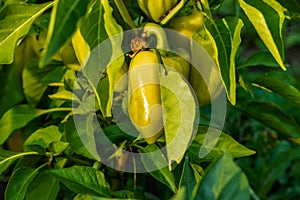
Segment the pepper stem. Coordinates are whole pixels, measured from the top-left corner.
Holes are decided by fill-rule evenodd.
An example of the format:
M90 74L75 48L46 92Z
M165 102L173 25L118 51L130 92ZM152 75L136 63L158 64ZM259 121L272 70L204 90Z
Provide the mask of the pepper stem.
M146 24L145 24L142 35L142 37L151 37L149 36L154 35L156 37L157 43L156 48L158 49L165 50L169 50L169 47L167 39L166 34L162 27L157 24L153 23L148 23Z

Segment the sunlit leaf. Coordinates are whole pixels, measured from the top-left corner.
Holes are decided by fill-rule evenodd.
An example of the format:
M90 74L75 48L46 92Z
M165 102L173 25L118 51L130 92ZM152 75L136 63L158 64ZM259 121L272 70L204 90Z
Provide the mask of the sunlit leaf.
M89 1L73 0L61 0L55 2L51 15L51 19L48 33L46 41L46 52L44 56L41 61L42 66L50 62L53 55L60 49L70 36L74 33L76 29L76 25L79 18L85 15L87 11L87 6Z
M0 160L1 158L0 165L0 174L1 174L12 165L15 161L21 157L28 155L36 155L39 153L35 152L23 152L21 153L11 152L4 150L0 150Z
M32 150L36 150L35 147L35 146L39 146L41 148L45 149L49 147L52 142L61 140L62 135L63 134L59 131L57 126L51 125L53 126L47 126L49 127L39 129L31 134L24 143L25 150L27 149Z
M286 67L283 62L284 60L284 47L282 33L283 24L285 19L285 13L286 9L280 5L277 1L271 0L239 0L240 5L243 10L253 25L257 32L259 36L262 40L273 56L279 65L283 70L286 70Z
M219 130L202 126L198 128L198 133L194 139L193 142L189 148L190 155L191 159L195 161L214 160L224 154L224 152L228 152L232 155L231 156L235 158L247 156L251 155L255 153L255 151L251 150L244 146L239 143L230 136L222 132L219 136L220 137L212 138L212 141L217 140L217 142L215 146L211 149L207 147L203 146L205 138L209 134L210 136L217 135L218 135ZM200 158L199 155L201 149L206 152L207 152L207 154L204 158Z
M180 163L189 144L194 132L194 126L198 117L196 110L197 104L189 86L178 72L169 70L167 76L162 72L160 81L161 81L162 88L161 93L162 103L164 110L164 129L166 141L166 147L169 165L170 167L173 161Z
M8 64L12 63L13 59L14 50L16 46L17 41L28 33L35 19L36 19L48 9L52 7L53 2L49 2L42 4L28 4L20 2L8 5L5 9L6 16L0 20L0 63L4 64Z
M1 131L0 144L3 144L6 140L13 132L14 131L25 126L26 125L35 118L45 114L57 111L71 111L71 109L69 108L55 108L46 110L34 108L29 105L25 104L23 105L19 105L12 108L5 113L0 120L0 127Z
M229 101L234 105L236 102L236 88L235 61L236 53L241 41L240 34L243 24L242 20L236 17L227 17L220 20L214 20L210 19L205 21L205 27L210 40L212 43L217 56L216 63L221 73L224 84Z

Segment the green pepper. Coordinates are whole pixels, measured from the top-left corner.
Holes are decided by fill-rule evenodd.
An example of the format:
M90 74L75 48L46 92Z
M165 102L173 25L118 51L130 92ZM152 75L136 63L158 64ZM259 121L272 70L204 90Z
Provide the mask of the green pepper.
M178 3L178 0L137 0L140 8L146 16L155 22L160 22L165 15Z

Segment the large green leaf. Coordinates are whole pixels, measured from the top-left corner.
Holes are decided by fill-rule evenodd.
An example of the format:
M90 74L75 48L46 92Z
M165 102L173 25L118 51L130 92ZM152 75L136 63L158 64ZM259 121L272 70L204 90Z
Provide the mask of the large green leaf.
M80 26L80 30L82 34L82 35L90 47L91 51L99 44L108 38L108 35L105 30L104 21L104 8L103 4L100 3L100 0L95 0L93 4L91 5L90 12L84 17ZM111 49L107 49L108 52L111 53Z
M38 169L28 168L18 168L11 176L6 189L5 194L5 199L8 199L21 200L25 199L26 194L30 184L39 172L39 167Z
M215 146L211 150L207 147L203 146L205 138L207 134L214 135L218 135L219 130L202 126L198 128L198 133L194 139L193 142L189 148L189 152L192 160L196 161L213 160L217 159L219 157L225 153L223 152L228 152L235 158L247 156L251 155L255 153L254 151L247 148L236 141L230 136L222 132L220 136L214 140L218 140ZM208 154L203 158L199 158L199 153L201 149L205 151L208 151Z
M257 32L259 36L262 40L277 62L283 70L287 70L284 64L284 47L282 34L282 30L285 17L284 12L287 10L276 1L272 0L239 0L240 5L243 10L253 25Z
M50 174L43 172L41 173L39 173L31 183L28 189L28 191L26 195L26 199L29 200L38 200L36 199L43 200L51 200L56 199L57 196L60 188L58 181L52 176Z
M22 74L23 86L23 90L27 101L30 105L35 106L38 104L43 95L47 88L49 83L56 82L61 82L62 78L68 68L64 67L63 68L63 64L59 62L55 62L50 64L43 68L39 68L38 65L38 60L36 59L26 65L24 69ZM43 78L47 77L47 82L43 82ZM51 81L49 77L53 77Z
M175 183L175 179L173 173L169 170L167 166L160 169L159 169L162 163L167 163L167 161L164 155L160 150L159 147L154 144L150 145L148 145L144 148L140 150L144 154L141 154L141 158L144 165L147 170L149 170L151 175L159 181L169 187L171 191L176 192L177 188ZM153 151L159 152L154 154L150 154L150 152L155 152ZM156 168L158 168L158 170L154 171L152 170Z
M29 4L19 2L9 5L2 11L6 14L5 17L0 20L0 64L8 64L12 63L14 51L17 41L28 33L35 19L37 18L53 5L53 2L50 2L42 4Z
M10 135L16 130L23 127L33 120L33 119L45 114L57 111L71 111L71 108L56 108L44 110L31 107L30 105L25 104L23 105L19 105L12 108L5 113L0 120L0 127L1 131L0 144L3 144Z
M294 118L281 110L278 106L273 103L250 102L242 105L238 105L235 107L246 113L247 113L248 116L253 118L259 121L265 125L289 137L298 138L300 137L300 127L297 123Z
M245 200L250 199L250 190L246 176L241 170L233 161L230 154L226 153L217 160L209 170L200 183L198 187L195 187L194 194L192 199L204 199L225 200L241 200L241 199Z
M194 124L196 123L196 119L200 116L197 116L197 105L194 96L191 91L189 86L186 81L184 81L180 73L170 70L166 76L163 71L162 69L160 83L162 85L161 94L162 103L164 110L164 130L166 141L166 147L169 167L171 167L172 162L175 161L179 164L187 149L194 132Z
M216 20L210 19L205 21L205 26L209 38L212 43L215 52L217 56L216 63L221 73L224 84L229 101L234 105L236 102L236 86L235 63L235 59L237 51L241 41L240 35L243 24L242 20L236 17L227 17L220 20Z
M298 106L300 106L300 90L299 92L300 87L300 83L292 77L286 74L278 72L269 72L271 73L267 73L260 77L254 80L253 84L264 89L274 92L274 93L279 95Z
M110 194L109 184L106 182L104 174L102 172L90 167L78 166L73 166L73 167L61 169L49 170L48 172L52 174L54 176L71 190L77 193L86 194L94 194L108 197Z
M111 109L113 101L113 97L115 78L120 69L124 63L125 58L121 46L123 38L122 34L118 34L123 32L123 28L117 23L112 13L112 9L107 1L101 0L97 0L93 6L92 10L84 21L91 21L92 25L88 22L81 27L83 37L87 38L87 41L91 47L91 49L95 47L102 42L106 41L90 54L90 59L91 59L83 69L83 73L89 80L93 88L97 88L97 92L99 96L99 106L104 116L111 117ZM101 81L99 76L95 78L94 75L100 73L106 72L106 75ZM95 64L91 61L94 60L98 63L98 67L90 66ZM97 28L94 33L92 33L91 29ZM111 40L104 41L108 38Z
M0 175L7 169L18 159L21 157L28 155L36 155L39 153L35 152L25 152L19 153L11 152L4 150L0 150L0 160L1 158L0 165Z
M86 14L89 1L75 0L60 0L55 2L51 15L51 19L49 27L48 35L46 41L47 46L45 55L41 61L41 65L48 64L51 60L52 56L59 50L71 35L75 32L76 28L77 22L80 18Z

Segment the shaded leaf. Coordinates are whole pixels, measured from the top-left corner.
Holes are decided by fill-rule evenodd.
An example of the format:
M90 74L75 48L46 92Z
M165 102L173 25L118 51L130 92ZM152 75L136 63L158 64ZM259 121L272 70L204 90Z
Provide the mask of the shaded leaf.
M36 199L43 200L51 200L56 199L57 196L60 188L58 181L52 176L51 175L44 172L42 172L37 175L31 183L28 189L28 191L26 195L26 199L29 200L38 200Z
M259 51L247 59L247 61L243 64L237 67L237 69L240 69L246 67L259 66L274 67L278 67L278 64L272 55L269 51Z
M39 68L38 65L38 60L36 59L26 65L24 69L22 74L23 86L23 90L27 101L30 105L35 106L38 104L43 95L47 88L49 83L54 82L61 82L62 78L66 71L66 67L63 67L62 63L58 62L56 63L52 63L43 68ZM46 76L48 80L47 82L43 82L43 80ZM53 77L51 81L49 77Z
M90 167L78 166L73 166L73 167L61 169L49 170L48 172L54 176L61 182L65 185L72 191L83 194L95 194L103 196L110 196L109 184L106 181L103 173L102 172Z
M257 120L270 128L275 130L289 137L296 137L294 138L300 137L300 127L292 116L289 115L282 111L278 106L273 103L250 102L242 105L237 105L236 108L246 113L247 113L248 116L253 118Z
M18 2L19 3L9 4L5 9L6 16L0 20L0 63L5 64L9 64L13 62L13 57L14 51L17 41L28 33L35 19L37 18L53 5L53 2L49 2L42 4L29 4Z
M153 145L148 145L143 149L139 150L143 152L143 154L141 154L141 158L144 165L151 175L159 181L169 187L171 191L175 193L177 190L177 188L175 184L175 179L173 173L169 170L167 166L162 168L161 166L167 163L167 161L164 155L160 150L155 144L151 144ZM156 151L156 153L154 154L145 154L148 153L153 152ZM159 169L155 171L152 170L155 169Z
M81 131L83 133L84 130L76 130L76 128L74 122L74 118L72 117L70 117L67 122L65 126L66 137L73 151L78 154L88 158L96 160L100 160L99 156L97 152L96 147L95 138L93 138L94 130L91 130L90 134L86 137L92 139L86 139L88 140L86 141L91 143L91 146L89 146L89 151L86 147L86 145L84 145L82 140L77 131ZM79 125L81 124L77 125L81 127L84 126L85 128L87 121L91 120L91 117L82 116L81 118L82 120L83 125ZM94 150L94 153L90 152L91 148L95 149ZM85 133L88 134L88 132ZM94 156L98 155L97 156L97 157Z
M227 17L220 20L211 20L213 19L206 20L205 25L206 31L212 44L217 56L216 63L221 73L221 74L229 101L234 105L236 102L236 91L235 59L237 51L241 41L240 34L243 24L242 20L236 17Z
M202 126L198 128L198 132L188 150L190 154L191 159L195 161L214 160L218 158L226 152L230 153L232 157L237 158L251 155L255 153L255 151L249 149L242 145L236 141L230 136L222 132L219 136L219 130ZM211 142L213 142L217 139L217 142L213 148L207 147L203 146L205 138L206 137L213 137L216 136L215 138L211 138ZM206 152L205 156L204 158L200 158L200 150Z
M167 75L164 74L163 69L160 78L161 86L161 93L162 103L164 110L164 130L166 141L166 146L168 162L170 167L173 161L179 163L183 157L186 150L194 133L194 124L196 124L199 117L199 113L197 111L197 104L194 96L191 91L190 87L178 72L169 70Z
M30 184L39 172L39 169L25 168L18 168L11 176L6 189L5 194L5 199L23 200L25 197Z
M297 3L297 0L288 0L290 1L282 0L277 0L281 5L287 9L287 13L288 12L290 17L299 17L300 15L300 9L299 0Z
M249 190L250 190L246 176L241 170L233 161L230 154L226 153L216 161L209 170L200 183L198 187L195 187L194 194L192 199L204 199L227 200L241 200L241 199L245 200L250 199L250 195Z
M298 106L300 106L300 92L298 88L300 88L300 83L292 77L286 74L278 72L272 72L262 75L264 76L259 77L253 81L254 85L273 92L277 94Z
M77 22L79 18L85 15L87 11L87 6L89 1L73 0L60 0L55 3L51 14L51 18L48 35L46 41L47 46L45 56L42 58L41 63L43 65L48 64L51 60L52 56L59 50L71 35L75 32L76 28Z
M282 38L282 31L283 25L285 18L285 13L286 9L280 5L277 1L269 0L239 0L240 5L243 10L253 25L257 32L259 36L262 40L277 62L282 69L287 70L283 62L284 58L284 46Z

